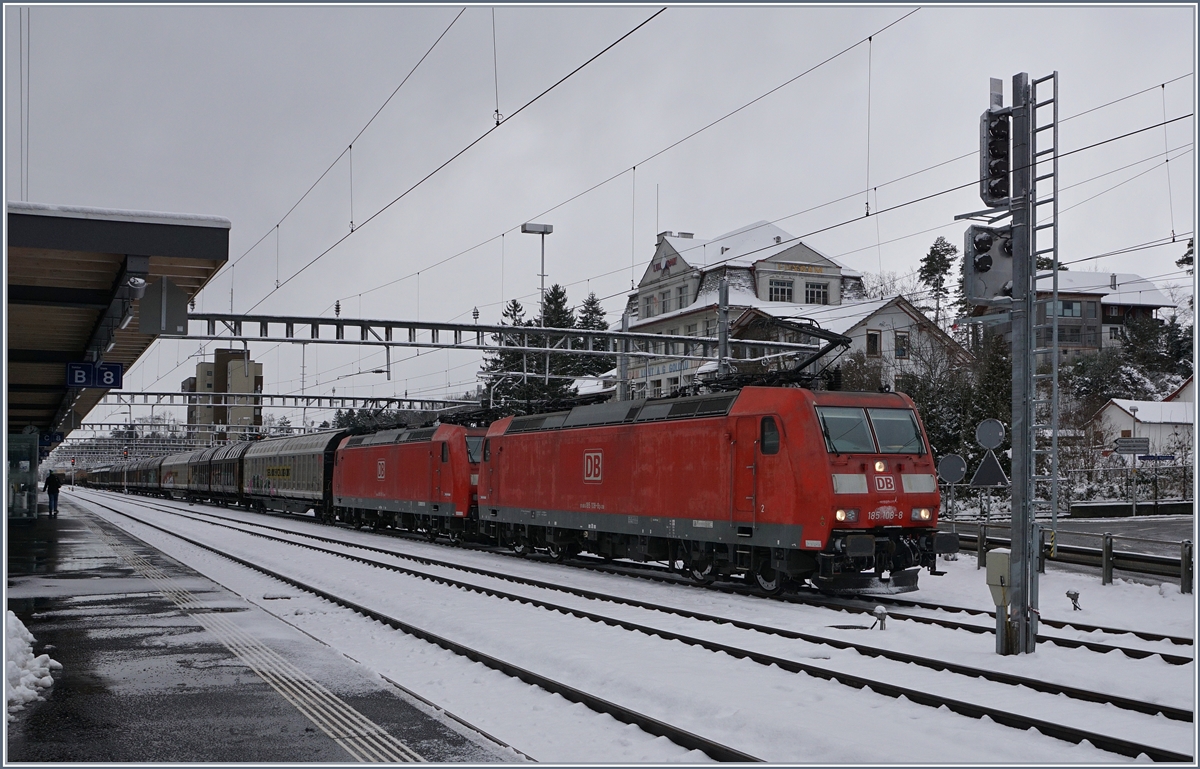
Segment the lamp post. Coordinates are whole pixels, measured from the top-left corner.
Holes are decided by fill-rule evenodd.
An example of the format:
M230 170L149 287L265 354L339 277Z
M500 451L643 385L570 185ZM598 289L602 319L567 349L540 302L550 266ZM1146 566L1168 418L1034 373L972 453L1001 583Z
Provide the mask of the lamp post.
M524 223L521 228L522 233L537 234L541 235L541 267L540 276L541 280L540 291L540 325L545 326L545 258L544 241L545 235L553 232L553 226L548 224Z

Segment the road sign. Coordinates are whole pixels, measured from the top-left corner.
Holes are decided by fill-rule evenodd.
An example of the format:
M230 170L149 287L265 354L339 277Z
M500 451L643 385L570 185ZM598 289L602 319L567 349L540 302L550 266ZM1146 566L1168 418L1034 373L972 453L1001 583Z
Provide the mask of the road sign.
M1008 487L1010 482L993 452L989 449L971 481L969 486L976 487Z
M993 450L999 447L1003 442L1005 435L1004 425L999 420L993 419L986 419L978 425L975 433L977 442L985 448L989 450Z
M965 477L966 469L966 462L960 455L954 454L950 454L941 458L938 464L938 475L944 482L951 483L958 483Z
M1177 458L1172 454L1165 455L1143 455L1137 456L1137 459L1141 461L1173 461Z
M1116 438L1115 445L1115 449L1116 453L1125 454L1148 454L1150 449L1148 437L1128 437Z

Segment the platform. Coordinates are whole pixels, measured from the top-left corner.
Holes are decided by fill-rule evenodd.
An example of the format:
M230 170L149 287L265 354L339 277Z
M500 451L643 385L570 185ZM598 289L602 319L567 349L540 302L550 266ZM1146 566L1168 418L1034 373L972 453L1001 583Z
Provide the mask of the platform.
M496 762L521 760L518 756L467 730L326 645L77 506L64 493L58 517L8 525L8 605L36 638L34 654L47 653L63 665L44 701L28 704L8 726L7 762L156 762L353 763L360 761Z

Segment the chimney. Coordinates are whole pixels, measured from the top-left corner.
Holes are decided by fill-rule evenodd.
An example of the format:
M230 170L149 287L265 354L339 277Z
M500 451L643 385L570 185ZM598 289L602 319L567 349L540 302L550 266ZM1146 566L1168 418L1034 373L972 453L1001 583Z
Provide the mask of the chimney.
M665 237L675 237L674 233L670 231L664 231L659 233L658 232L657 241L657 245L661 245Z
M1113 272L1110 276L1110 289L1116 290L1118 286L1117 279L1117 275Z
M677 232L677 237L684 239L691 239L694 237L694 233L686 232Z

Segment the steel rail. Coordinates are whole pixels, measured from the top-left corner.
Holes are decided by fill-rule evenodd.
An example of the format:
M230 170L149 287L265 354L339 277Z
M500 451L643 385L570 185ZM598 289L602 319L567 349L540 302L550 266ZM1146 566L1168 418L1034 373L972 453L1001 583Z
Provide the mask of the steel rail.
M1157 655L1170 664L1183 665L1194 661L1192 657L1089 641L1082 641L1038 633L1037 640L1069 648L1084 648L1102 654L1118 651L1131 658L1140 659ZM579 563L577 567L602 572L649 579L657 581L699 587L692 581L675 576L674 572L662 567L633 564L623 564L619 566ZM778 595L774 598L783 602L832 607L856 613L869 613L874 609L855 604L853 599L842 599L821 595L815 589L801 594ZM889 616L978 634L995 633L994 627L987 627L945 619L896 613ZM758 591L729 584L714 584L704 588L721 592L763 597ZM1127 633L1137 635L1139 631L1084 626L1088 629L1117 634ZM516 557L525 557L489 548L489 552ZM871 596L871 600L894 600L886 596ZM952 611L962 607L933 606ZM1172 640L1176 637L1165 637L1146 640ZM1080 629L1084 629L1074 623L1069 623ZM1179 639L1185 645L1187 639Z
M555 607L561 612L694 645L740 658L860 689L868 688L873 692L894 698L905 697L914 702L937 709L942 707L977 720L986 716L997 723L1024 731L1033 728L1050 737L1077 744L1085 740L1103 750L1135 758L1144 754L1156 762L1191 762L1191 756L988 707L786 659L685 636L656 628L650 628L566 607ZM614 704L408 624L389 616L225 552L106 505L106 509L287 583L388 625L543 688L556 687L548 690L611 715L626 723L634 723L648 732L677 741L671 734L680 734L694 744L676 743L691 749L700 749L717 760L744 762L761 760ZM406 572L410 570L340 553L330 553L339 557L348 557L368 564ZM496 596L536 605L543 602L494 590ZM490 589L446 579L447 584L480 592L493 593ZM629 718L644 719L648 726L665 731L661 734L650 730L640 720L624 720L617 713ZM301 543L288 542L296 546L321 550ZM252 536L278 538L246 532Z
M1111 704L1118 708L1154 715L1160 714L1172 720L1193 722L1191 711L994 671L975 668L946 661L714 615L591 591L437 560L362 544L235 519L201 511L183 510L134 502L150 509L158 509L192 520L199 516L226 522L203 521L209 524L306 548L332 555L354 559L375 567L396 571L420 578L597 621L710 649L733 654L727 647L715 648L708 642L549 603L451 579L250 531L227 524L235 523L386 555L423 564L456 570L496 579L573 595L584 598L634 607L716 624L730 625L738 628L841 649L853 649L865 655L991 681L1085 701ZM779 664L775 658L763 664Z
M419 639L430 643L532 685L561 696L568 701L583 704L596 712L609 715L621 722L634 725L655 736L662 736L689 750L700 750L717 761L745 763L763 760L624 707L466 646L296 579L220 550L97 501L90 502L149 527L271 577ZM1162 760L1188 760L1171 758ZM1144 752L1158 749L1147 748Z

